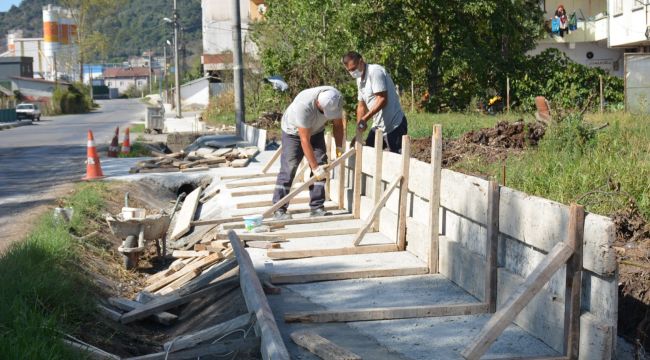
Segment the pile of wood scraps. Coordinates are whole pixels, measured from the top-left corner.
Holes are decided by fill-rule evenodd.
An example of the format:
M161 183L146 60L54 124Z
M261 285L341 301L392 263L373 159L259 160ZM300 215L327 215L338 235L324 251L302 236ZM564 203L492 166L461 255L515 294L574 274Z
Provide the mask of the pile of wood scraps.
M169 154L160 154L161 156L147 160L139 161L135 166L130 169L130 173L145 173L168 172L187 172L207 170L211 168L224 167L246 167L250 162L259 152L257 147L252 146L250 147L232 147L223 148L203 147L187 153L183 151Z

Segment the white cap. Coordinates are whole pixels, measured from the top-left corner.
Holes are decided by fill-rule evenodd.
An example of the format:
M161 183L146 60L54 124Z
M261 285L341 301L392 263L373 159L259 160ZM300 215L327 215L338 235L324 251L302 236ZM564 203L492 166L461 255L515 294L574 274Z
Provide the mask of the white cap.
M342 94L337 90L332 88L323 91L319 93L317 99L320 106L326 118L329 120L339 119L342 118L342 107L343 103L342 98Z

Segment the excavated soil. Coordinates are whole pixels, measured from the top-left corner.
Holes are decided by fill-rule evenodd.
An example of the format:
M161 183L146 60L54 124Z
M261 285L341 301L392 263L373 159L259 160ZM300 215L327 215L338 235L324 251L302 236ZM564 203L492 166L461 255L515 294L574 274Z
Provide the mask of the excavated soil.
M546 130L546 124L539 122L525 124L524 120L510 123L505 121L498 123L494 128L486 128L468 132L458 139L454 140L443 140L443 154L442 163L443 167L451 166L465 158L479 156L484 160L490 162L502 161L513 153L519 153L527 147L536 146L543 137ZM412 156L424 162L430 162L431 146L431 137L412 140L411 147Z
M618 324L619 334L627 339L636 346L638 352L642 352L641 346L650 350L650 225L639 211L635 203L630 201L626 207L616 212L612 217L616 226L616 235L617 239L614 246L618 256L619 268L619 315Z

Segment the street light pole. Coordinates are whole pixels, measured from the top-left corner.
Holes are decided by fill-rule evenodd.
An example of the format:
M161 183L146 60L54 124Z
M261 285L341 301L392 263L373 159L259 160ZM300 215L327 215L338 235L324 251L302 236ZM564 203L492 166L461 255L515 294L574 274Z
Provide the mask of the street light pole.
M236 124L237 135L241 134L242 125L245 121L244 89L243 78L243 60L241 42L241 29L240 6L240 0L232 0L231 3L232 8L231 10L233 49L233 61L234 83L235 106Z
M174 36L174 45L175 79L175 87L176 109L176 118L182 118L181 105L180 82L179 52L179 38L178 34L179 22L179 18L177 8L177 1L175 0L173 2L173 14Z

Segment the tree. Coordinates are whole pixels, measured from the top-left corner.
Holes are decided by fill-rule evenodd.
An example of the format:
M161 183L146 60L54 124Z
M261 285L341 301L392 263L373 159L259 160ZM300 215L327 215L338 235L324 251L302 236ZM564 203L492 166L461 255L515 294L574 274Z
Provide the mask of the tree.
M83 65L86 59L97 57L101 58L105 57L108 51L108 34L97 31L94 25L97 21L105 17L113 15L121 5L125 4L125 0L61 0L62 6L70 10L73 19L77 27L77 44L79 48L78 58L79 70L79 81L83 83Z
M266 21L254 26L254 38L259 47L264 68L266 72L283 75L292 87L292 93L306 87L325 84L339 85L347 89L348 100L355 102L354 86L340 64L340 56L349 50L358 50L371 62L383 64L389 70L395 82L403 88L409 88L412 80L418 88L428 91L429 96L423 105L429 110L464 109L473 96L485 96L488 91L499 91L505 83L505 78L524 65L525 53L533 48L542 30L542 13L537 0L476 0L472 1L454 0L387 0L379 2L368 0L269 0Z

